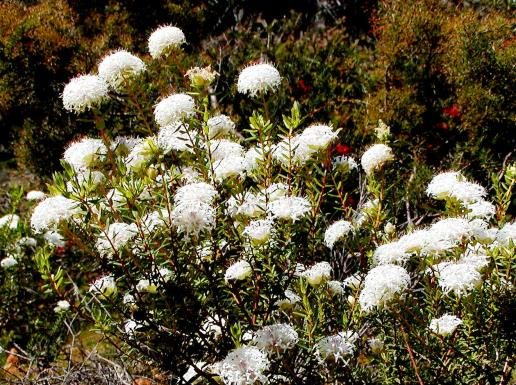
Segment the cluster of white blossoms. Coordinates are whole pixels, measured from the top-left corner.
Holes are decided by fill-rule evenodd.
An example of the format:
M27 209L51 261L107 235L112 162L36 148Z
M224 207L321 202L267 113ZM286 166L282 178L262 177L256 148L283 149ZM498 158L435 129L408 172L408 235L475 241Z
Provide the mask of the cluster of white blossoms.
M72 79L65 87L63 91L62 98L64 108L72 112L80 113L99 106L108 99L108 83L100 77L95 75L82 75Z
M275 304L277 307L283 310L287 310L292 309L295 305L301 301L301 297L299 296L291 290L287 289L284 293L284 298L282 298L276 301Z
M148 40L148 46L149 52L153 59L157 59L170 53L173 49L177 49L186 42L186 38L182 30L174 26L166 25L158 28L151 34Z
M219 114L208 119L207 123L208 131L208 139L214 139L220 136L228 135L236 133L235 128L235 123L231 119L231 118L223 114Z
M89 293L99 297L101 299L110 297L117 293L117 288L115 280L113 276L108 275L98 279L90 285L89 289Z
M44 192L37 190L32 190L27 193L26 198L29 201L38 201L42 200L46 198L46 194Z
M334 131L330 126L322 125L311 125L303 130L301 133L292 137L286 137L281 141L273 146L272 151L274 159L285 165L304 165L317 154L324 150L326 150L331 143L338 135L338 131Z
M227 269L224 277L226 282L237 280L243 280L249 277L252 273L252 268L249 262L241 260L243 261L238 261L233 264L229 267Z
M332 163L334 171L339 171L345 174L358 169L358 165L355 160L354 158L347 156L339 156L334 158Z
M177 94L173 94L168 96L155 105L154 110L154 118L159 127L163 127L174 124L179 120L193 116L195 113L195 100L189 95L181 93Z
M290 220L294 222L300 219L305 216L310 212L312 208L310 202L306 198L300 197L289 196L280 198L270 203L267 209L268 214L273 218L277 219Z
M335 335L325 337L316 343L316 351L323 360L332 359L336 362L340 360L344 360L355 352L355 342L358 337L357 334L351 331L339 332Z
M229 353L224 360L215 364L214 368L226 385L252 385L257 383L255 382L267 383L267 376L263 373L268 370L270 366L270 362L265 354L259 349L253 346L242 346Z
M367 274L364 280L363 287L359 297L359 302L364 312L369 312L376 308L381 308L385 307L397 296L409 287L410 283L410 277L407 271L403 268L399 266L391 264L384 264L371 269Z
M168 154L172 151L184 151L193 152L193 134L189 133L188 130L189 126L181 121L177 121L169 125L161 128L160 127L157 138L157 144L164 154Z
M447 336L452 334L457 328L457 327L463 323L461 319L453 315L445 314L439 318L431 320L429 327L433 332L442 336Z
M324 237L324 241L327 247L332 248L334 247L335 243L341 240L345 237L351 232L353 228L352 224L348 221L340 220L335 222L327 228Z
M317 286L330 279L332 270L331 266L328 262L324 261L315 264L311 267L307 269L302 265L299 265L299 276L307 280L308 283L312 286Z
M243 235L247 236L253 244L262 244L266 242L270 238L273 227L273 222L269 219L260 219L252 221L247 225L243 231Z
M145 71L146 67L143 61L139 58L125 50L118 50L104 57L98 66L98 75L103 79L115 90L120 90L126 82L131 80Z
M55 196L49 197L39 202L37 206L34 209L31 218L31 227L36 232L41 232L52 229L62 221L69 220L71 217L80 212L77 202L59 195Z
M471 263L458 261L460 262L452 263L445 263L436 269L436 274L438 278L438 284L445 293L453 293L458 296L465 295L482 284L482 275L480 274L476 265Z
M291 348L297 344L299 338L298 334L292 326L287 324L275 324L273 325L266 326L255 332L252 341L258 348L267 352L280 352Z
M14 214L8 214L0 218L0 228L8 227L10 229L16 229L18 226L20 219L18 215Z
M17 265L18 263L18 261L14 256L10 255L1 260L0 262L0 266L5 269L8 269Z
M58 313L62 313L68 311L71 305L70 304L67 300L59 300L54 308L54 312Z
M271 91L275 91L281 84L281 77L277 69L273 65L266 63L259 63L247 67L240 72L238 79L237 86L238 92L254 97L265 94Z
M69 144L63 155L63 159L73 167L77 171L83 171L95 166L104 159L107 153L107 149L101 139L87 138L87 137Z
M394 156L390 147L384 144L375 144L365 151L361 158L361 164L363 169L367 175L371 175L375 171L380 169L388 162L393 160Z
M496 207L491 203L484 200L487 193L484 187L475 183L467 181L460 172L444 172L435 176L429 184L426 191L428 195L438 200L443 200L454 199L461 203L462 206L468 210L467 216L470 218L492 218L496 213Z
M130 224L122 223L113 223L108 226L105 232L103 232L97 240L96 247L101 256L111 256L116 253L137 235L138 229L137 225L134 223Z
M208 230L214 226L215 220L215 209L210 205L217 194L216 190L209 184L202 182L200 183L193 183L179 188L174 198L175 205L171 213L172 224L177 227L178 231L189 235L193 235L197 236L200 232Z

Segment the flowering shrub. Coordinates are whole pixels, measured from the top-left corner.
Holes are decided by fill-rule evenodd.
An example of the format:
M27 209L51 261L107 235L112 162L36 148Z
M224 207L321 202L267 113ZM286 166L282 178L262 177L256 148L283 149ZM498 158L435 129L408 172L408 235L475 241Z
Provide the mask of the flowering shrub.
M389 128L380 122L374 143L362 149L360 162L346 155L334 157L333 147L343 135L340 128L303 118L298 102L281 115L271 114L270 97L285 81L272 63L258 62L241 69L236 88L259 106L239 127L212 103L210 85L217 75L211 68L189 70L190 90L178 84L164 87L160 68L180 50L184 36L170 25L154 32L148 42L153 59L147 62L121 50L108 55L98 64L98 73L71 79L63 93L63 107L74 112L90 111L95 114L100 138L84 138L69 145L63 158L63 172L55 174L48 196L35 207L30 221L34 232L72 238L82 251L81 269L95 274L88 286L64 276L47 275L76 314L93 322L96 328L129 354L151 360L174 375L178 383L272 384L380 383L508 383L511 373L513 355L514 253L516 226L506 215L516 177L516 166L507 167L494 182L493 203L484 187L468 180L463 173L448 171L435 176L426 190L440 214L410 218L402 225L390 209L400 203L388 201L405 187L391 177L399 156L389 144ZM117 136L102 113L113 103L128 103L138 114L128 114L126 125L148 135L144 137ZM143 77L159 84L164 93L157 97L154 86L141 81ZM351 206L349 197L356 196L358 203Z

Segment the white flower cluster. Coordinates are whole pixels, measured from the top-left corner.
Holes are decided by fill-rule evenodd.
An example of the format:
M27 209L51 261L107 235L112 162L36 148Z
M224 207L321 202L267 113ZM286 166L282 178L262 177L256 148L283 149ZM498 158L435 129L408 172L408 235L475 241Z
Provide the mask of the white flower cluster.
M385 264L376 267L369 271L364 280L364 286L359 297L359 302L363 311L369 312L376 308L381 308L385 307L398 295L410 286L410 277L405 269L399 266L390 264Z
M358 337L353 331L345 331L331 336L325 337L316 344L316 348L317 352L322 359L326 360L331 358L336 362L340 360L345 360L346 357L353 355L355 348L355 342Z
M154 108L154 114L155 120L159 127L163 127L176 124L179 120L193 116L195 113L195 101L190 95L179 93L181 94L172 94L160 101Z
M287 324L275 324L273 325L266 326L255 332L253 338L253 343L260 349L269 352L279 352L293 348L299 339L298 334L292 326Z
M426 191L428 195L438 200L456 199L460 204L468 210L467 216L470 218L490 218L494 216L496 212L495 206L491 203L484 200L487 193L484 187L466 180L460 172L444 172L435 176L429 184Z
M457 328L457 327L463 323L461 319L453 315L445 314L439 318L431 320L429 327L433 332L442 336L447 336L452 334Z
M266 242L269 238L271 234L273 226L273 222L269 219L260 219L258 220L253 220L247 225L243 231L243 235L248 236L252 243L257 244L262 244Z
M306 199L302 197L294 197L283 197L270 203L269 207L267 209L268 214L273 218L277 219L290 220L294 222L298 220L308 214L311 210L311 206L310 202Z
M258 64L252 65L242 70L239 75L237 85L238 92L254 97L260 95L262 95L275 90L281 85L281 77L277 69L273 65L266 63L260 63Z
M311 268L306 269L303 265L299 265L299 276L307 280L308 283L312 286L317 286L331 278L331 273L332 269L330 264L325 261L314 264Z
M375 171L380 169L388 162L393 160L394 156L390 147L384 144L376 144L372 146L362 155L361 162L362 167L367 175L371 175Z
M41 232L52 229L60 223L58 222L69 220L74 215L80 212L78 205L75 201L64 197L60 195L57 196L49 197L39 202L39 204L35 207L31 217L31 227L36 232Z
M104 57L98 66L98 71L99 77L105 80L114 90L118 90L122 89L125 83L131 80L146 70L146 66L142 60L125 50L118 50Z
M170 53L173 49L177 49L186 42L185 36L182 30L174 26L166 25L158 28L151 34L148 40L148 46L149 52L153 59L157 59Z
M225 275L225 281L228 282L234 280L244 280L252 274L252 268L249 262L241 260L233 264L226 270Z
M478 270L479 266L473 263L465 261L459 261L457 262L444 262L434 267L434 271L438 278L438 284L445 293L453 293L458 296L467 295L468 293L482 284L482 277Z
M117 288L115 280L113 276L109 275L98 279L90 285L89 292L94 295L99 297L99 299L104 299L112 296L117 293Z
M327 228L324 237L324 241L327 247L332 248L335 244L337 242L341 240L345 237L351 232L353 228L351 223L344 220L340 220L335 222Z
M231 118L225 115L221 114L222 115L216 115L207 120L208 134L209 139L213 139L224 135L235 134L235 123L231 119Z
M84 138L80 140L69 144L63 155L63 159L73 167L77 171L84 171L96 165L103 160L107 153L107 148L100 139L88 138Z
M82 75L72 79L65 87L63 91L62 98L64 108L72 112L80 113L93 108L100 106L104 101L108 99L108 83L100 77L95 75Z
M0 218L0 228L8 227L10 229L15 229L18 227L19 221L20 219L18 215L14 214L8 214Z
M263 383L267 383L267 376L263 373L269 369L270 363L265 353L253 346L242 346L229 353L225 359L215 365L215 370L220 376L225 385L253 385L257 382Z
M111 256L116 253L137 235L138 229L136 224L116 223L111 223L108 227L105 232L101 234L95 245L101 256Z

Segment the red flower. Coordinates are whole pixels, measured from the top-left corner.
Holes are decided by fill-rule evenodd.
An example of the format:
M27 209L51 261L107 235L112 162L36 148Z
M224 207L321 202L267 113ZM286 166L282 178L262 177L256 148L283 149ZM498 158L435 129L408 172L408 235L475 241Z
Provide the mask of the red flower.
M298 87L302 93L307 93L311 90L311 86L307 85L303 79L300 79L298 82Z
M454 104L450 106L445 108L442 110L443 114L452 118L458 118L461 116L461 112L456 104Z
M340 155L347 155L352 152L352 148L349 146L345 144L337 144L335 147L335 152L336 152Z
M65 247L61 246L59 246L55 248L55 255L59 256L63 256L65 253Z
M448 130L449 128L448 124L444 122L440 122L435 125L436 128L444 131Z

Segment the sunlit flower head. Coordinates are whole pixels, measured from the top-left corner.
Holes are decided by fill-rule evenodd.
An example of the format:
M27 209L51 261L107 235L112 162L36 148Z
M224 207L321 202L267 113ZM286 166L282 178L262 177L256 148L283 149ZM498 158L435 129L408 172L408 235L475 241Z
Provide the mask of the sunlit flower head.
M429 327L433 332L442 336L447 336L452 334L457 328L457 327L463 323L462 320L455 316L446 314L439 318L431 320Z
M250 264L246 261L241 260L233 264L226 270L225 275L225 281L228 282L234 280L243 280L250 276L252 272L252 268Z
M252 97L265 94L271 91L275 91L281 84L281 77L277 69L273 65L266 63L259 63L247 67L240 72L238 79L237 86L238 92L248 95Z
M254 333L253 339L252 343L260 349L269 352L280 352L292 348L298 342L298 334L292 326L287 324L275 324L273 325L265 326Z
M208 137L211 139L221 136L235 133L235 123L227 116L222 114L211 117L207 122L208 130Z
M335 222L327 228L324 237L324 241L327 247L332 248L335 244L337 242L345 238L352 230L352 224L348 221L340 220Z
M63 158L69 164L76 170L85 170L96 165L103 160L107 153L107 149L101 139L98 139L86 137L80 140L70 143L64 153Z
M332 359L335 361L344 360L353 354L355 350L355 342L358 337L357 334L351 331L345 331L331 336L325 337L316 344L316 348L317 352L322 359Z
M225 359L215 365L215 370L220 376L224 384L239 385L253 385L258 382L263 383L267 383L267 376L263 373L269 368L270 364L266 354L254 346L242 346L229 353Z
M390 147L386 145L382 144L376 144L372 146L362 155L361 162L362 167L367 175L371 174L375 171L382 168L386 163L391 161L395 158Z
M159 127L163 127L174 124L179 120L193 116L195 113L195 100L189 95L179 93L181 94L173 94L160 101L154 108L154 114L155 120Z
M103 58L98 67L98 75L103 79L115 90L119 90L123 87L125 83L131 80L140 74L145 71L146 67L143 61L139 58L125 50L119 50L110 54Z
M72 79L64 88L62 96L63 105L66 110L77 113L80 113L93 108L97 107L105 101L108 97L108 83L100 77L95 75L82 75Z
M364 285L359 297L359 302L363 311L369 312L376 308L380 308L384 307L398 295L408 288L410 282L410 278L406 270L399 266L391 264L384 264L376 267L369 271L364 280Z
M148 40L148 48L152 58L156 59L169 54L173 50L178 48L186 42L185 36L182 30L174 26L166 25L158 28L151 34Z
M68 220L74 215L80 212L77 202L59 195L57 196L49 197L39 202L39 204L35 207L31 217L31 227L36 232L41 232L53 228L59 224L59 222Z

